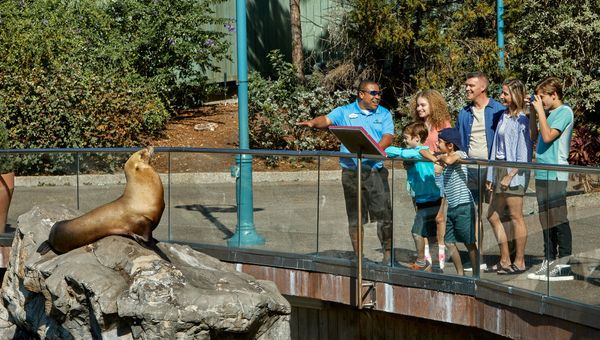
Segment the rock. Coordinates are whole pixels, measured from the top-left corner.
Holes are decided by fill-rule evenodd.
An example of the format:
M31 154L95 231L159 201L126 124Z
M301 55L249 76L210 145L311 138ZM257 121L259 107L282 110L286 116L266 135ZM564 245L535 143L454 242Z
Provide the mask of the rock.
M3 306L0 306L0 338L28 337L74 339L100 338L137 339L179 338L184 339L290 339L289 317L291 308L272 282L257 280L247 274L236 272L233 266L183 245L159 243L156 250L148 249L125 237L111 236L61 255L50 251L43 256L36 251L47 239L49 230L55 221L74 218L78 213L63 206L35 207L19 217L9 265L2 284Z
M203 130L213 131L217 129L218 128L218 124L216 123L211 122L207 123L202 123L194 125L194 130L199 131L205 131Z

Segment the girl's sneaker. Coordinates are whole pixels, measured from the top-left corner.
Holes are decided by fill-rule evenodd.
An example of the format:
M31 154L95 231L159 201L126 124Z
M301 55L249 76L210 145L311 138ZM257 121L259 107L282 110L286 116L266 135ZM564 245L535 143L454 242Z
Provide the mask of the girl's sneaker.
M439 265L440 269L444 269L446 256L445 253L445 247L440 247L438 257L439 261Z

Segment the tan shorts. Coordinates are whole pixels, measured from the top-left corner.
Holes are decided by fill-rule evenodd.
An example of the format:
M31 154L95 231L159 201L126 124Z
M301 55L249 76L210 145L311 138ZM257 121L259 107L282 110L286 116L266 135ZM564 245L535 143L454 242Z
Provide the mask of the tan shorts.
M525 192L524 186L520 185L516 186L511 186L507 188L503 188L500 184L502 180L508 173L506 168L495 168L494 171L495 171L494 190L493 192L496 194L504 194L511 195L524 196Z

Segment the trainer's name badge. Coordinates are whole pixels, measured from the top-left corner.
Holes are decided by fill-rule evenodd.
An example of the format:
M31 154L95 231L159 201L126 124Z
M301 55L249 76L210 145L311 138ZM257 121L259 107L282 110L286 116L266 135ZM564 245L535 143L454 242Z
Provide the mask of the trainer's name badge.
M350 119L355 119L359 117L358 114L354 113L351 113L349 116Z

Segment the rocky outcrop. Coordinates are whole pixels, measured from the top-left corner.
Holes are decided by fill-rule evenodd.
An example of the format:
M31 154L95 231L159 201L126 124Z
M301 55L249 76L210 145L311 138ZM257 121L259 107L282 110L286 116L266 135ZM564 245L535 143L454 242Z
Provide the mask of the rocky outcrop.
M19 218L9 265L2 286L2 301L4 307L0 307L0 338L29 337L72 339L104 338L135 339L213 339L288 339L290 335L289 323L290 305L279 293L273 282L257 280L247 274L236 272L232 266L183 245L159 243L154 250L143 247L134 241L120 236L111 236L59 256L51 251L43 255L38 252L54 222L75 217L78 212L62 207L36 207Z

